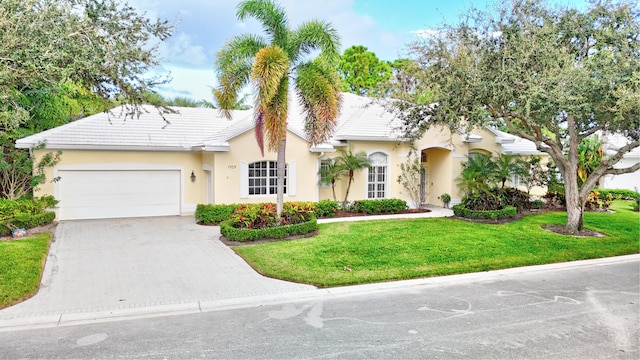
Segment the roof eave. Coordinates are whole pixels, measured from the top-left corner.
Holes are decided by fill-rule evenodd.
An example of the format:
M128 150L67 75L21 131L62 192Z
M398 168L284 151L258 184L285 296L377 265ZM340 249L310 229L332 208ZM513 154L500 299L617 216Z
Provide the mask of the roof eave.
M155 145L147 146L121 145L99 145L77 144L54 144L46 143L44 149L45 150L73 150L116 151L155 151L178 152L190 152L195 150L192 146L159 146ZM28 144L16 144L16 147L24 149L31 148L38 145Z

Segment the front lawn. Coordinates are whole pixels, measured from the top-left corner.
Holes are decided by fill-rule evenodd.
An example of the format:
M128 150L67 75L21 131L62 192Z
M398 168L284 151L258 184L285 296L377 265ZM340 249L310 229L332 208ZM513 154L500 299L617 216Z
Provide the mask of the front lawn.
M0 309L9 306L32 296L38 291L45 259L47 254L51 237L50 233L42 232L28 238L16 240L0 241Z
M615 201L611 208L617 213L585 213L585 227L608 235L604 237L580 238L556 234L542 229L542 225L565 224L566 213L555 212L527 216L520 220L506 224L482 224L446 218L406 219L333 223L319 225L320 235L310 238L236 247L235 251L262 274L275 278L326 287L492 270L522 266L615 256L636 253L640 251L640 214L631 211L631 202Z

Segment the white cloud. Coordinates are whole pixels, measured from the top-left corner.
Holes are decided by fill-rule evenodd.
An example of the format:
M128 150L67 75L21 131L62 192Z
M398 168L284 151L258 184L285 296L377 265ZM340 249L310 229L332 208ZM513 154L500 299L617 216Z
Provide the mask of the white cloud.
M201 45L193 44L191 36L185 33L180 33L170 39L165 43L160 46L160 53L163 58L166 59L173 64L182 64L200 67L204 65L210 65L204 47Z

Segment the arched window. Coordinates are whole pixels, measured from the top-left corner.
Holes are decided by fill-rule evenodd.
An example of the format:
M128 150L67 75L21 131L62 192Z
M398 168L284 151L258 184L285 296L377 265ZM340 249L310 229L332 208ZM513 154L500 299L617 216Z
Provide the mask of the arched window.
M258 161L248 165L248 195L268 195L277 194L277 163L274 161ZM287 166L285 166L285 172L284 193L287 194Z
M388 158L386 154L379 152L377 152L370 155L369 158L371 162L371 165L368 170L367 194L367 198L372 199L385 198L386 196L388 173Z

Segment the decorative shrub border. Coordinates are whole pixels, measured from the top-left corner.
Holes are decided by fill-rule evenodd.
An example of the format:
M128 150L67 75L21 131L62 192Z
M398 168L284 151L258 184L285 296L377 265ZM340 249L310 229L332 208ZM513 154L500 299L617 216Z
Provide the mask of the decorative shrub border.
M19 214L8 222L15 228L23 228L28 229L33 228L39 226L47 225L53 222L55 218L55 212L45 212L37 214ZM0 236L5 236L11 234L11 229L4 224L0 224Z
M198 223L206 225L216 225L225 220L229 219L235 210L241 204L223 204L219 205L207 204L198 204L195 213L195 217Z
M225 220L220 223L220 230L222 235L227 239L233 241L250 241L266 239L282 239L290 236L305 235L318 229L317 221L315 217L312 217L309 221L302 223L291 225L284 225L275 227L260 229L242 229L234 227L232 219Z
M405 200L397 199L391 198L393 199L380 199L360 200L356 200L351 203L348 208L348 212L370 214L391 214L405 210L409 207L408 206Z
M392 214L406 210L408 206L405 200L397 199L371 199L367 200L357 200L352 202L347 205L347 211L352 213L373 214ZM198 204L196 208L195 215L196 220L199 224L208 225L217 225L226 220L230 219L236 209L250 204ZM325 217L334 217L340 208L339 203L331 200L324 200L315 203L307 202L286 202L285 207L290 205L295 207L306 206L312 203L316 218Z
M460 217L472 219L488 219L493 220L515 218L517 211L515 207L511 206L506 206L502 209L498 210L473 210L465 208L463 205L459 204L452 207L455 215Z

